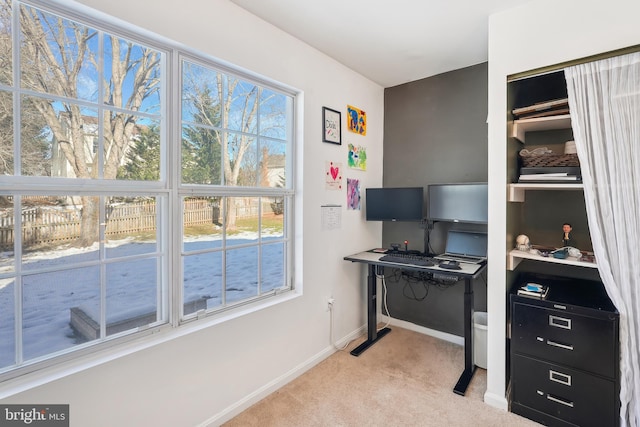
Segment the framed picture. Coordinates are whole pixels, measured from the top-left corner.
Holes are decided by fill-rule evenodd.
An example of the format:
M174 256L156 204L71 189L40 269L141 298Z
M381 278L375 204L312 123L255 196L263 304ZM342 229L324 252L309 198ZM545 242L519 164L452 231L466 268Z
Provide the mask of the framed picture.
M322 141L325 142L337 144L341 145L341 112L325 107L322 107L322 119L323 137Z

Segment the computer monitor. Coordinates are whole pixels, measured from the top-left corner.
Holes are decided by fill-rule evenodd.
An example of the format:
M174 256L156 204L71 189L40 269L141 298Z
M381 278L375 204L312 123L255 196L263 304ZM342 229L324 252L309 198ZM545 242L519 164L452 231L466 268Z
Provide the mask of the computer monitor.
M486 224L488 221L488 187L487 183L452 183L448 184L432 184L428 186L428 213L427 217L430 222L442 221L453 222Z
M413 221L418 222L423 220L424 191L422 187L407 187L403 188L367 188L365 201L366 221Z

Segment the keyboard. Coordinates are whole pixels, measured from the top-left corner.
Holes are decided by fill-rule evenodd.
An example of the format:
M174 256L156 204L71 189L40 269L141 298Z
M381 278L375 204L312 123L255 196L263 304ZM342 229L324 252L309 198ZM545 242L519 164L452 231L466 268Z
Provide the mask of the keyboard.
M382 261L400 264L419 266L430 267L435 265L434 261L428 257L416 254L388 254L383 256L378 260Z

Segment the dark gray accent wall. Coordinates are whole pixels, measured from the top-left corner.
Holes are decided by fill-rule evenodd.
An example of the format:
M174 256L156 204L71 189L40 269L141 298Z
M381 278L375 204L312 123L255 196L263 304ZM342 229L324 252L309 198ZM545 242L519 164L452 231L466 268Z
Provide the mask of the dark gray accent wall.
M421 186L425 188L425 198L428 185L437 183L486 182L488 147L487 139L488 71L487 62L470 67L385 89L383 185L387 187L400 187ZM432 285L425 286L423 282L402 276L399 272L386 269L387 303L391 317L408 321L421 326L456 335L463 336L463 282L448 287ZM402 243L408 239L408 249L424 251L425 228L417 223L385 223L383 227L383 245L388 248L391 243ZM429 233L431 252L440 253L444 250L444 238L451 223L437 223ZM474 281L475 311L486 311L486 276ZM485 226L456 224L457 228L486 230Z

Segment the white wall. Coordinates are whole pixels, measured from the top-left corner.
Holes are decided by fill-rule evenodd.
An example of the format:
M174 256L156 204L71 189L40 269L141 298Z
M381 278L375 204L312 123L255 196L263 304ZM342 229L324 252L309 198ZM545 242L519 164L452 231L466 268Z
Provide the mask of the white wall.
M640 13L640 3L636 0L611 0L606 2L597 0L536 0L519 7L491 16L489 24L489 174L489 220L488 309L489 313L488 336L488 377L485 401L494 406L507 408L505 393L505 341L506 319L505 305L506 281L505 277L506 261L506 250L514 245L513 239L506 235L506 125L506 82L509 75L635 45L640 44L640 27L636 24Z
M301 281L303 295L280 304L164 342L105 363L93 356L86 362L97 365L81 371L73 363L66 367L79 371L69 375L61 370L59 379L46 383L46 376L39 375L0 385L2 403L70 403L71 426L190 426L223 421L332 353L326 298L333 296L336 301L335 338L340 339L364 330L365 320L365 267L343 261L343 256L381 245L381 225L364 222L364 211L346 211L346 191L326 191L324 180L324 161L339 161L346 167L348 142L367 147L368 171L344 170L343 182L346 189L346 177L360 179L362 188L382 185L383 88L225 0L157 0L153 1L115 0L81 0L83 4L190 47L303 91L302 122L298 170L303 176L300 210L303 214L298 235L304 242L296 250L302 266ZM321 109L322 105L342 111L343 145L321 143ZM356 135L345 130L347 103L367 112L367 136ZM342 204L342 228L334 231L321 231L320 205Z

